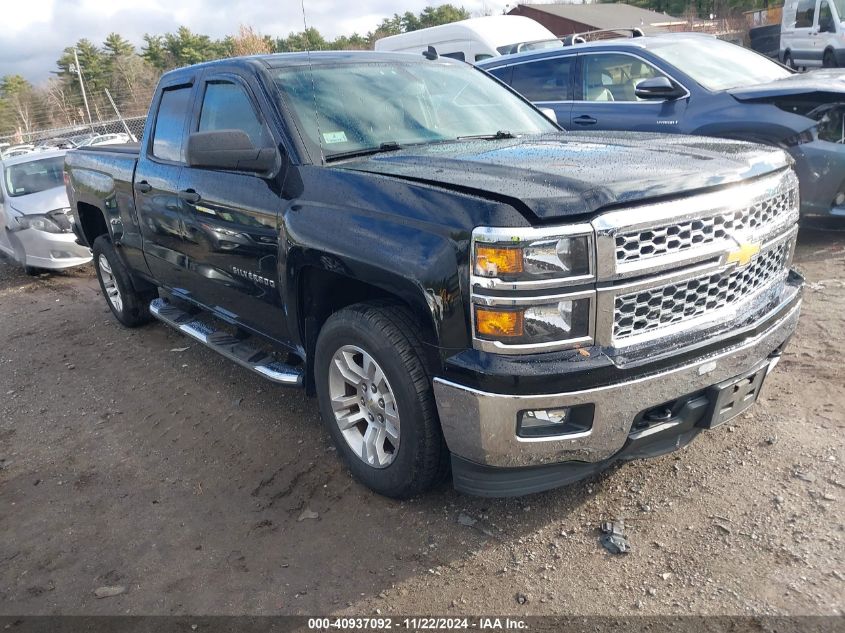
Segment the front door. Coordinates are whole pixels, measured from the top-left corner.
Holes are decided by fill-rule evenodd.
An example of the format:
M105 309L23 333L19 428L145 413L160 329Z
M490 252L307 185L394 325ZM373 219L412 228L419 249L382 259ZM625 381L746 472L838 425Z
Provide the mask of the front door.
M666 75L661 71L640 57L624 53L593 53L579 55L579 67L576 98L572 111L571 130L615 130L677 133L687 106L687 99L639 99L635 93L637 84L643 80Z
M793 38L792 58L797 66L811 66L820 64L820 58L816 60L815 41L817 34L817 10L818 0L799 0L796 16L796 20Z
M193 297L223 318L269 335L283 342L287 341L287 330L278 279L278 219L280 200L277 178L252 173L191 167L186 167L182 175L180 189L185 209L185 251L189 259L188 266ZM213 75L204 78L200 89L201 105L191 126L191 132L236 129L246 132L256 147L270 147L275 143L259 107L255 94L243 79L229 74Z

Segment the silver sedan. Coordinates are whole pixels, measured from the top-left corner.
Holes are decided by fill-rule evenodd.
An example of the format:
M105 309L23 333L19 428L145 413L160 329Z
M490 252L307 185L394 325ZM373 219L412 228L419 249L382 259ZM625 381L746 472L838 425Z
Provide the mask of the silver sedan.
M72 230L72 218L63 178L64 151L32 153L7 159L0 163L0 250L25 266L28 272L33 273L43 269L60 269L84 264L92 260L89 248L78 245Z

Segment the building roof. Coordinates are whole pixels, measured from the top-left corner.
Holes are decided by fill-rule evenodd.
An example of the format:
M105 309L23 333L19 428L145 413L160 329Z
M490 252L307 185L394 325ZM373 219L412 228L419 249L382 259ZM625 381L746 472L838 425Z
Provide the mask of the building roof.
M543 12L575 22L587 25L595 29L628 29L637 27L646 32L659 32L663 27L675 24L686 24L683 19L626 4L618 3L606 4L602 3L574 4L559 3L557 4L522 4L512 11L517 11L520 7L524 7Z

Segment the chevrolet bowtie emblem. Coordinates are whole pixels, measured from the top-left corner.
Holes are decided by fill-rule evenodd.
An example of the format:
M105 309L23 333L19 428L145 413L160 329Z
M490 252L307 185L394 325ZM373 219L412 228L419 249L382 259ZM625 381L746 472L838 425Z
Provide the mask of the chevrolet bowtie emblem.
M749 243L741 243L737 249L727 254L726 261L727 264L735 263L740 268L747 266L760 251L761 249L759 244Z

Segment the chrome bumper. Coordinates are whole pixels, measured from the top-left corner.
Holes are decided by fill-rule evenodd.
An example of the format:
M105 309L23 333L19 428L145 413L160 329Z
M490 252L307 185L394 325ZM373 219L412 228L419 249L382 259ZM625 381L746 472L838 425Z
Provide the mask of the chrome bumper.
M640 412L706 388L749 371L781 346L796 330L801 305L799 299L767 330L739 344L682 366L636 379L588 390L538 395L513 395L489 393L470 388L439 378L434 379L434 391L441 424L447 445L453 454L475 463L495 467L512 468L572 461L596 463L606 460L621 450L627 441L634 418ZM595 409L592 429L572 435L532 439L517 437L518 414L524 410L568 407L593 402ZM783 303L773 311L785 310Z

